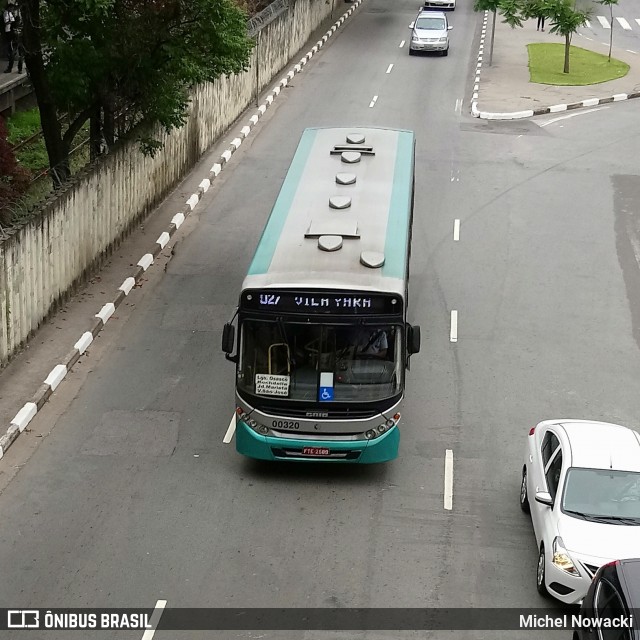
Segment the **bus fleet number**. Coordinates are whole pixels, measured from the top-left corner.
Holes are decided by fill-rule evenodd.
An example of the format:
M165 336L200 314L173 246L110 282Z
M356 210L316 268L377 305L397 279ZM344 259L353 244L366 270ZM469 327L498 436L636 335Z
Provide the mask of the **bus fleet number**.
M272 427L278 429L299 429L299 422L290 421L274 420L272 423Z

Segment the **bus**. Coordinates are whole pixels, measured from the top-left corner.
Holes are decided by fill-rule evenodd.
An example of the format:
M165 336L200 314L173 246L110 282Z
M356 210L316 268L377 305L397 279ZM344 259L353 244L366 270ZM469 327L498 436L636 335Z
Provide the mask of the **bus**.
M392 128L309 128L304 131L258 245L242 287L236 312L223 329L222 349L227 359L236 364L236 451L253 459L271 460L379 463L398 457L400 410L410 356L420 350L420 328L407 323L409 267L414 194L415 133Z

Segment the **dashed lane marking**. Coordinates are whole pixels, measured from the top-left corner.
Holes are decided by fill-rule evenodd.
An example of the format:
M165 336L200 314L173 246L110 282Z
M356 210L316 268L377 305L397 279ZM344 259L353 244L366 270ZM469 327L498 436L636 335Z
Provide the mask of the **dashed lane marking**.
M448 448L445 452L444 486L444 510L452 510L453 498L453 451Z

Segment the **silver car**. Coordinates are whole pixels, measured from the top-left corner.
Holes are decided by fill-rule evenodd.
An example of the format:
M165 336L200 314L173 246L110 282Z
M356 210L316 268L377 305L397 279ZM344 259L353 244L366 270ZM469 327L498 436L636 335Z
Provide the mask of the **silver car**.
M412 55L418 51L439 52L444 56L448 55L449 47L449 37L448 33L453 27L448 24L448 20L446 14L440 11L422 11L411 26L412 32L409 48L409 54Z

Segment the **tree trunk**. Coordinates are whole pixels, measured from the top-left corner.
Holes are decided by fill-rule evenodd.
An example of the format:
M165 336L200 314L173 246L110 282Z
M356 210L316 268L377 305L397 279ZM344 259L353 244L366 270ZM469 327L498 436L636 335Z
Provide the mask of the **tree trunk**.
M610 34L610 43L608 61L611 62L612 47L613 31L613 21L612 8L612 4L610 4L610 27L611 25Z
M101 112L100 107L97 103L93 109L90 118L90 139L89 143L90 147L90 161L93 162L101 153L102 130L101 121Z
M107 148L111 148L115 143L115 95L111 92L107 92L104 96L102 105L104 121L103 124L103 131L104 141L106 142Z
M570 36L568 33L565 37L565 48L564 63L564 67L563 71L568 74L569 72L570 64L569 66L570 60Z
M68 147L63 142L61 129L56 108L47 78L43 59L40 32L40 0L22 0L20 7L23 18L23 40L25 52L25 60L36 97L40 114L42 130L49 161L53 183L56 188L65 182L70 174L69 166Z
M492 66L492 61L494 45L495 31L496 18L497 12L495 9L493 12L492 26L491 41L489 59L489 66Z

